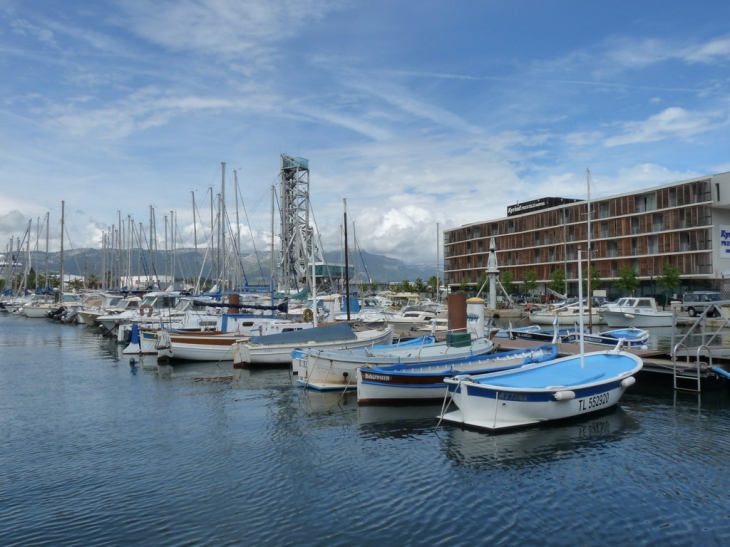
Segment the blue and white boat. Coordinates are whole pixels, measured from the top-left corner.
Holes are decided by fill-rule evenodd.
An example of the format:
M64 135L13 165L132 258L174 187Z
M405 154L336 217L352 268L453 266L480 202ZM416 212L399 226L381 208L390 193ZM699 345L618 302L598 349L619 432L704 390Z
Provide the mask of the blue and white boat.
M437 402L443 400L446 393L445 378L463 374L476 374L511 369L530 363L541 363L556 358L559 352L554 343L531 348L507 351L460 359L442 360L430 363L410 364L397 364L382 366L365 366L357 369L357 392L359 404L389 404L407 402Z
M604 331L593 334L583 334L584 343L603 345L616 346L620 340L622 347L640 349L647 349L647 343L650 335L646 330L633 327L628 327ZM575 333L563 341L575 342L579 340L579 334Z
M356 385L356 371L362 366L383 366L397 364L426 364L448 360L462 359L489 354L495 351L496 345L487 337L476 338L466 343L434 342L432 337L424 337L422 343L408 343L397 346L376 348L350 348L342 349L320 348L302 349L292 352L291 358L294 373L298 376L297 383L301 386L318 390L333 390L354 389Z
M445 379L450 397L458 409L448 412L448 406L442 411L440 418L448 422L482 429L495 430L526 426L543 422L575 417L612 407L617 404L627 388L635 383L634 375L643 367L642 359L635 355L615 349L560 358L543 363L526 365L518 369L479 375L459 375Z

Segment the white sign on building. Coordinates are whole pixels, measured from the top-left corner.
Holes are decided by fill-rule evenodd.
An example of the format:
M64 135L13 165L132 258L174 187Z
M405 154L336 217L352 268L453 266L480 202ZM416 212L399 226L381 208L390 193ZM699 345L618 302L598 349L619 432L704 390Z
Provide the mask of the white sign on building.
M730 258L730 226L724 225L719 225L720 233L720 258Z

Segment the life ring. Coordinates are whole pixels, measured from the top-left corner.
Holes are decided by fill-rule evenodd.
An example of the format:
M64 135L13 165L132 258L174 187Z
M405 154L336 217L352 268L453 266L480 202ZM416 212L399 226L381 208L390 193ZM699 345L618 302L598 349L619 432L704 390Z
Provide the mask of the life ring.
M549 307L549 311L554 311L555 307L554 305L550 305Z
M312 310L308 308L305 308L303 312L303 320L306 322L312 322L314 317L313 314Z
M153 308L152 306L148 304L143 304L145 305L140 306L140 315L144 317L144 310L147 309L148 311L148 317L151 317L153 312Z

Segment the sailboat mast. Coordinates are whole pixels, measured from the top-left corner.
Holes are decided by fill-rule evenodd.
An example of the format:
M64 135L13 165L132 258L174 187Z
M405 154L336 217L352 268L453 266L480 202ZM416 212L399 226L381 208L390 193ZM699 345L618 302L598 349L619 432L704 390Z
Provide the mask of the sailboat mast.
M436 301L440 301L440 294L439 287L440 289L439 278L440 269L439 267L440 263L439 262L440 259L439 254L439 223L436 223L436 269L435 292Z
M349 322L351 318L350 313L351 306L350 305L349 273L348 252L347 218L346 205L346 199L343 198L344 212L344 232L345 266L345 289L346 301L347 321Z
M49 212L47 212L46 217L46 242L45 265L45 283L44 292L49 287L48 268L48 264L49 256L48 258L49 244Z
M592 308L591 275L591 207L590 184L591 178L590 171L587 167L587 250L587 273L586 271L587 285L588 313L588 325L589 333L592 333Z
M237 170L234 170L234 188L236 212L236 233L235 256L237 257L234 263L236 267L234 278L235 283L234 286L240 286L243 277L239 269L239 261L241 250L241 235L239 215L239 188L237 174Z
M271 247L270 260L270 282L272 293L272 305L274 305L273 294L274 286L273 282L274 278L275 258L275 238L274 234L275 208L275 194L276 190L274 184L271 187L271 218L270 235L271 239L270 243Z
M61 228L60 251L60 269L59 267L60 276L59 297L60 301L63 301L64 269L64 242L65 220L65 201L62 201L61 216Z
M222 179L221 186L221 201L219 209L219 222L220 244L220 251L222 259L221 266L221 279L222 283L221 288L225 290L227 283L227 271L226 264L227 260L226 253L226 223L225 200L225 175L226 163L221 161Z

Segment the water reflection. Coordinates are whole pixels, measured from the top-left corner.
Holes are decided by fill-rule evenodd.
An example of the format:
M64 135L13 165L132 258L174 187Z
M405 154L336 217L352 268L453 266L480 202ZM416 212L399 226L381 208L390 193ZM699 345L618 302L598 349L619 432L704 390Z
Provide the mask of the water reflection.
M477 467L492 466L496 463L519 465L522 461L526 464L532 465L536 462L553 460L571 456L583 451L621 439L626 433L639 428L638 423L619 407L607 413L588 419L544 425L517 431L492 434L457 427L447 426L438 432L443 439L442 448L449 459L460 466Z

